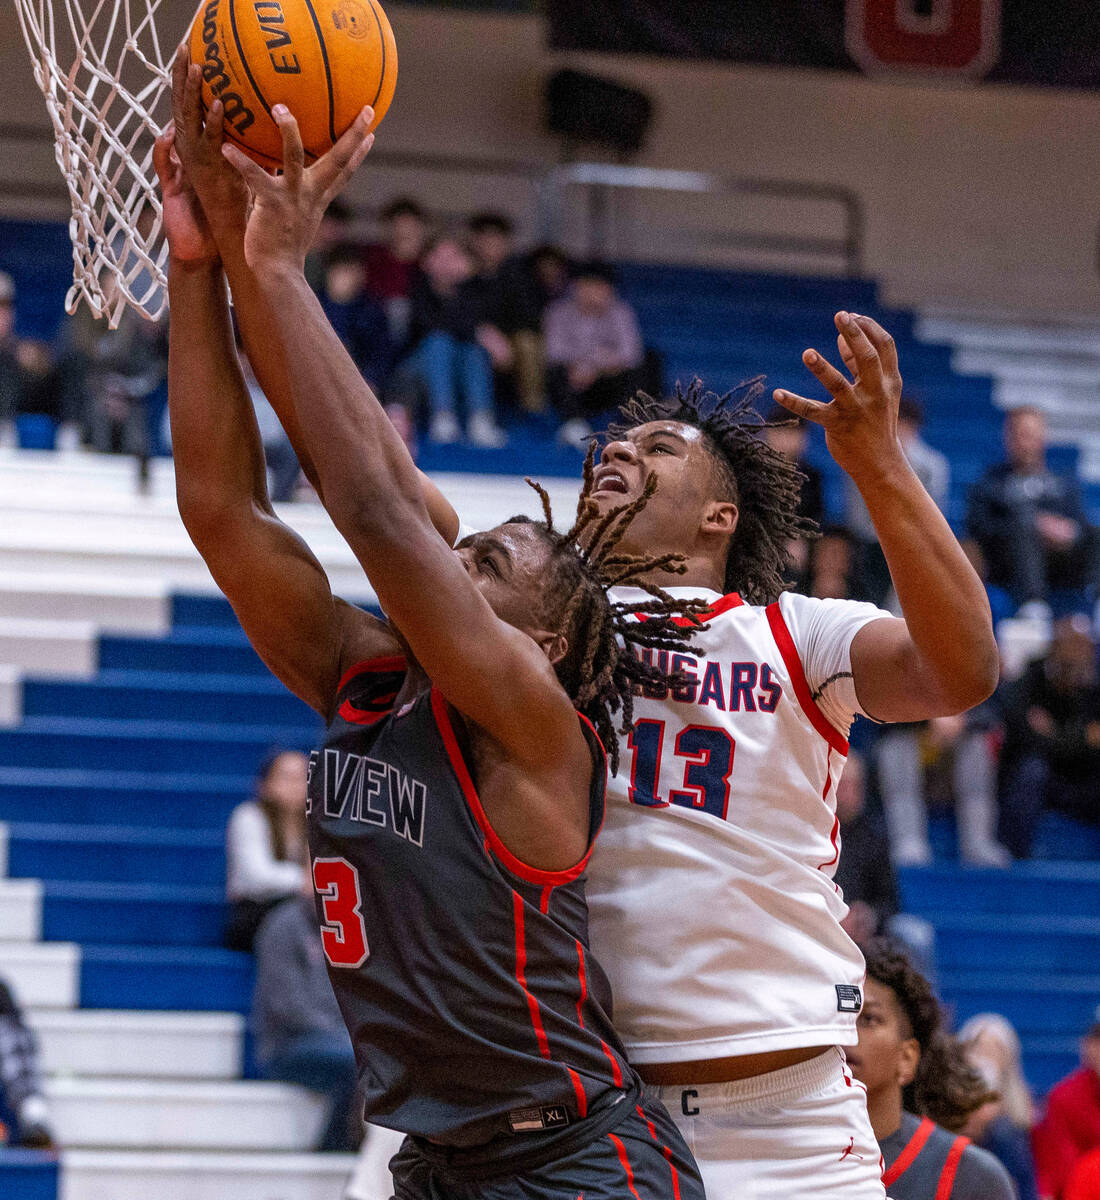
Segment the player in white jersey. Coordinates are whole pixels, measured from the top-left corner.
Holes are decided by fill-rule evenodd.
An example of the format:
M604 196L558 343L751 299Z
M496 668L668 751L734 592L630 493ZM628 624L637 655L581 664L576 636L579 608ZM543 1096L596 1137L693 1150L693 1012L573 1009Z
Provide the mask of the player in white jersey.
M595 476L595 497L606 510L630 501L656 476L658 493L623 541L623 553L686 553L689 574L671 593L709 601L696 655L676 657L685 682L670 694L638 697L633 730L621 745L622 769L609 786L606 822L591 867L589 890L593 942L614 984L615 1020L633 1063L675 1116L699 1163L710 1200L882 1200L880 1160L861 1089L852 1080L839 1047L855 1044L864 968L862 956L840 925L847 909L832 879L840 849L834 798L856 712L889 722L960 712L986 698L996 682L996 650L985 592L943 518L901 454L896 428L901 382L893 340L875 321L838 313L839 346L851 380L810 351L804 361L834 397L828 405L777 391L778 402L825 427L830 452L859 486L876 525L904 614L903 620L863 603L814 600L781 591L785 544L798 533L796 469L767 447L751 405L752 391L720 401L694 388L666 402L640 398L625 408L626 423L604 449Z

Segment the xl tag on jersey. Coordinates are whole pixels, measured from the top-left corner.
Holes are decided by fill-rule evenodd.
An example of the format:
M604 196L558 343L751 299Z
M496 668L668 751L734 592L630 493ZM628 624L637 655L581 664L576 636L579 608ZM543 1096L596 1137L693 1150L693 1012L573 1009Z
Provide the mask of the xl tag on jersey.
M858 986L845 984L835 985L838 1002L837 1011L844 1013L860 1013L863 1003L861 990Z
M509 1120L513 1133L532 1132L561 1128L570 1125L570 1114L565 1107L551 1105L514 1110L509 1113Z

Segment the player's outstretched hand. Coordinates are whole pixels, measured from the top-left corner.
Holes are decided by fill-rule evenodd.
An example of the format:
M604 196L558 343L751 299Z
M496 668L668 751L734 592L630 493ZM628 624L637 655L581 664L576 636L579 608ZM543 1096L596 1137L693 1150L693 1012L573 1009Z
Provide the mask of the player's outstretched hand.
M227 164L221 153L223 140L224 108L220 100L214 100L204 119L201 100L202 71L198 64L192 63L186 43L178 49L173 65L173 125L175 133L175 149L185 177L198 197L213 235L225 249L228 239L235 239L237 246L244 234L250 202L249 191L238 173Z
M175 127L170 123L157 139L154 146L153 161L160 187L162 200L163 224L172 261L189 266L205 266L217 264L220 259L218 248L207 223L201 206L184 171L175 147Z
M302 268L328 204L343 189L374 144L374 135L368 131L373 120L373 110L366 106L332 148L306 169L305 154L296 120L285 106L277 103L270 112L280 130L283 143L283 170L280 176L271 175L233 145L226 142L221 152L251 189L253 203L245 236L245 256L252 269L265 265L282 265Z
M775 400L790 411L823 427L831 455L855 480L869 479L904 462L897 432L902 383L894 338L872 318L840 311L836 316L839 352L850 373L850 379L813 349L804 352L803 362L832 396L831 402L820 402L780 389L774 392Z

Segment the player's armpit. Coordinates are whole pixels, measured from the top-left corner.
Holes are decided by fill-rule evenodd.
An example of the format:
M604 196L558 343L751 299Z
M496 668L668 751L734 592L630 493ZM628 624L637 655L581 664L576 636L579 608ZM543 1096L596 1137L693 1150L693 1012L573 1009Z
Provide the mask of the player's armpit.
M851 647L853 683L862 710L874 720L888 723L918 721L957 714L973 706L971 702L948 686L933 672L912 638L904 619L884 619L870 621L854 637Z
M287 688L327 719L330 714L345 657L353 653L359 660L393 653L397 644L389 628L369 614L334 598L325 572L303 539L273 515L251 504L224 509L205 520L193 518L188 524L189 533L217 583L230 602L253 648Z

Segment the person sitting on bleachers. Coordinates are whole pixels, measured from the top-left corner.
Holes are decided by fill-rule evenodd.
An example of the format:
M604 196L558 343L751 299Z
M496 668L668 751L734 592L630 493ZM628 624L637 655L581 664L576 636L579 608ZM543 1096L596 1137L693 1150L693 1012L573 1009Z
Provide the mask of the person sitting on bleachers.
M844 1050L852 1075L866 1088L868 1114L884 1160L883 1181L891 1200L1015 1200L1015 1189L1002 1164L959 1133L972 1113L997 1097L967 1063L958 1043L943 1030L940 1006L929 983L897 947L881 940L866 947L867 974L863 1007L857 1022L859 1045Z
M47 1103L44 1097L36 1039L24 1022L20 1009L9 987L0 979L0 1114L5 1118L4 1123L14 1125L14 1141L27 1148L48 1149L54 1146L54 1138L50 1125Z
M382 239L365 247L364 259L367 269L369 291L385 308L393 342L397 345L403 345L409 336L411 296L418 273L418 265L425 251L430 232L429 217L416 201L405 196L392 201L384 207L379 215L382 232Z
M231 906L225 941L230 949L250 950L261 921L277 904L298 893L303 881L302 855L305 845L305 806L307 775L307 757L298 751L283 751L272 756L259 771L256 798L239 805L232 814L227 829L227 897Z
M438 236L428 245L413 285L409 328L412 351L395 373L400 379L410 375L426 395L430 412L429 439L441 446L461 441L463 431L458 414L459 401L465 406L467 438L473 445L492 448L504 445L507 439L495 420L493 369L510 361L511 351L504 335L490 324L486 298L475 280L473 259L465 245L453 236ZM390 390L391 400L400 395L400 384Z
M262 921L255 940L257 974L253 1003L253 1028L256 1038L257 1061L265 1079L299 1085L327 1097L329 1104L325 1127L316 1147L318 1151L353 1152L361 1141L362 1121L355 1118L354 1103L357 1086L357 1072L352 1044L326 970L324 951L318 932L312 880L304 869L299 893L270 912Z
M45 412L54 417L59 417L51 387L51 362L48 350L42 343L18 336L16 332L15 288L12 276L0 270L0 445L17 443L15 418L28 412Z
M1100 1007L1097 1007L1092 1024L1081 1042L1082 1066L1054 1087L1047 1098L1045 1114L1034 1130L1033 1141L1040 1193L1044 1200L1071 1200L1069 1186L1077 1167L1090 1153L1100 1150Z
M1000 1014L986 1013L971 1017L960 1029L957 1036L969 1063L998 1094L998 1099L974 1113L964 1130L975 1143L990 1151L1006 1168L1014 1181L1019 1200L1039 1200L1030 1139L1035 1114L1031 1093L1023 1074L1020 1038L1012 1025Z
M558 434L559 442L586 449L594 418L628 398L640 384L645 352L637 318L631 306L616 293L614 271L606 263L590 262L575 269L573 286L567 296L548 306L544 318L548 397L562 423Z
M368 277L362 249L352 242L331 247L326 257L317 293L325 314L365 380L377 394L381 393L394 361L394 350L384 308L368 291Z
M861 949L879 936L888 934L902 941L930 974L934 969L934 930L930 923L918 916L902 912L896 874L890 860L888 837L881 816L867 806L864 760L858 752L851 751L836 790L836 813L839 825L841 851L834 878L850 911L841 926Z
M1006 737L1003 753L1001 804L1001 826L1004 843L1017 858L1030 858L1040 816L1044 810L1054 810L1085 824L1100 825L1100 677L1097 666L1097 651L1087 617L1073 616L1056 621L1051 645L1046 657L1032 662L1018 681L1004 689Z
M1017 605L1031 605L1048 616L1052 602L1061 613L1084 610L1088 603L1088 590L1095 585L1094 536L1082 500L1079 484L1074 476L1053 473L1047 465L1046 423L1042 411L1033 407L1020 407L1008 413L1004 423L1004 440L1008 460L989 469L971 492L967 522L971 535L979 542L989 568L991 583L1007 588Z

